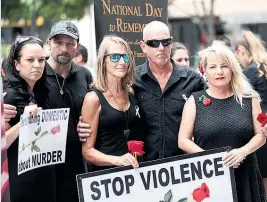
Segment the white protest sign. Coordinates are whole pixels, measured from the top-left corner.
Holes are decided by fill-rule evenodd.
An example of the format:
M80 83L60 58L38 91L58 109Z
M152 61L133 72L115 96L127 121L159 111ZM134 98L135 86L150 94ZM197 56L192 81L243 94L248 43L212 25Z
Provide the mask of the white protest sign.
M178 156L149 162L141 163L139 168L135 169L128 167L121 167L95 172L77 175L77 179L79 198L80 202L90 202L94 201L101 202L136 202L138 201L161 202L236 202L237 198L233 173L233 169L225 166L222 159L228 148L222 148L198 153Z
M18 164L18 175L31 170L41 167L55 164L64 163L65 161L66 140L67 136L69 115L69 108L61 108L63 109L58 109L40 110L37 115L33 116L29 116L21 115L20 122L21 126L19 132Z

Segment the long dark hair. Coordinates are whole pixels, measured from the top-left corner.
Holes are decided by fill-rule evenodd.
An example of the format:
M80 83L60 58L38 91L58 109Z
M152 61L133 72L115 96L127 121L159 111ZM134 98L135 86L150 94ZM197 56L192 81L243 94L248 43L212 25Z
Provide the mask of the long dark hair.
M16 71L15 64L15 60L19 62L20 62L21 54L21 49L27 44L37 44L41 46L43 49L43 42L39 39L34 37L28 36L19 36L11 46L9 54L6 65L6 74L8 82L8 87L15 88L17 88L20 93L26 98L24 99L28 99L32 96L31 95L28 91L28 85L26 81L22 78L17 70ZM34 97L37 102L38 106L39 106L43 107L47 100L48 96L48 89L46 79L46 69L44 69L42 76L35 84L33 89Z

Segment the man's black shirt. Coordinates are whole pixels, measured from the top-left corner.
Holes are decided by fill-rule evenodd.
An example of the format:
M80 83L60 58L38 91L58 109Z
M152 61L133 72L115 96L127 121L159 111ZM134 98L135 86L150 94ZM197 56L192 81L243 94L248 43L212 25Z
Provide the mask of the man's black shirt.
M163 92L161 90L159 83L151 72L149 68L148 62L136 67L134 89L136 97L139 103L142 121L144 123L143 127L143 131L145 135L145 160L153 160L178 155L183 153L178 147L178 133L182 115L183 107L187 98L189 98L192 93L204 89L205 83L203 79L197 73L190 69L179 67L172 61L173 71Z
M88 69L77 65L72 62L71 65L71 69L65 80L63 88L64 93L62 96L60 93L60 88L63 84L64 78L57 74L58 82L56 78L55 73L48 63L46 65L47 77L47 81L49 90L48 101L45 107L47 109L66 108L70 108L70 111L67 137L65 163L61 164L55 165L55 185L56 195L55 199L56 202L71 201L73 202L78 201L78 196L76 184L76 175L80 174L85 172L84 167L82 153L81 143L78 136L77 130L77 126L79 119L84 98L89 89L92 82L92 78L91 74Z

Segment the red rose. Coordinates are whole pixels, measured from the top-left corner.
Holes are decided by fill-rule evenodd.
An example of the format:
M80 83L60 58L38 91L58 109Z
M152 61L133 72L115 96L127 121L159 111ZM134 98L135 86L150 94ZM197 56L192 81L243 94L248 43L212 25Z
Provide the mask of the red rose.
M193 193L193 197L196 202L202 202L202 200L204 200L206 198L210 197L210 192L208 186L207 187L206 183L202 183L201 187L194 190Z
M262 112L262 113L259 114L257 118L257 120L261 125L263 127L266 125L267 121L267 115L266 114Z
M203 104L206 106L210 105L211 103L211 99L207 98L204 98L203 100Z
M128 141L127 143L129 152L134 155L135 152L138 156L144 155L142 154L146 153L143 151L144 142L140 141Z
M52 128L51 131L51 132L54 136L55 134L60 132L60 125L56 125L58 126Z

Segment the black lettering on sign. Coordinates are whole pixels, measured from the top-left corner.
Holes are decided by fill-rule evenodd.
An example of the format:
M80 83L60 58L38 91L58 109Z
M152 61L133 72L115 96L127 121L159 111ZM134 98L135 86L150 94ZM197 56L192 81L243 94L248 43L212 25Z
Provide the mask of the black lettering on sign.
M224 171L223 170L219 171L219 169L223 167L223 162L222 157L217 157L219 158L215 158L214 161L215 175L216 176L224 175Z
M212 161L208 159L206 159L203 163L203 172L204 174L207 178L211 178L213 175L214 171L211 169L210 168L208 172L208 165L212 165Z
M57 152L57 161L62 161L62 152L63 151L59 150Z
M100 184L96 181L93 181L90 186L92 192L96 193L95 194L91 194L92 199L95 200L99 200L101 197L101 191L97 188L99 185Z
M68 116L68 110L65 110L64 114L63 112L64 120L67 120Z
M133 186L134 184L134 177L131 175L126 175L125 177L125 181L126 193L130 193L130 186Z
M105 187L106 198L109 198L109 191L108 184L112 183L111 182L111 179L107 179L105 180L101 180L101 185L104 185Z
M170 178L168 170L166 168L162 168L159 170L158 177L158 178L160 185L164 187L169 185ZM163 174L165 177L165 182L163 179Z
M156 171L154 170L152 170L153 180L154 184L154 188L158 188L157 182L157 178Z
M180 179L176 179L175 176L174 168L172 167L170 167L171 175L172 184L179 184L180 183Z
M31 165L31 161L29 157L28 160L24 161L20 161L19 165L18 166L18 172L23 172L21 171L26 170L32 167L31 166L30 163Z
M148 170L147 175L145 178L144 173L140 173L140 176L142 180L145 190L149 190L150 186L151 171L149 171Z
M181 178L182 182L189 182L191 180L190 177L186 177L185 175L189 174L189 164L183 164L181 165L180 166Z
M123 194L124 189L124 185L122 179L119 177L115 177L112 182L112 186L114 194L117 196L119 196Z
M196 163L192 163L190 164L192 176L192 180L196 180L196 174L198 179L202 179L202 173L201 164L199 160L197 163L197 165L194 164Z
M46 164L46 153L42 153L42 164Z
M54 163L62 161L62 152L61 150L57 150L57 151L48 152L44 153L38 153L33 155L32 158L32 167L50 163Z

